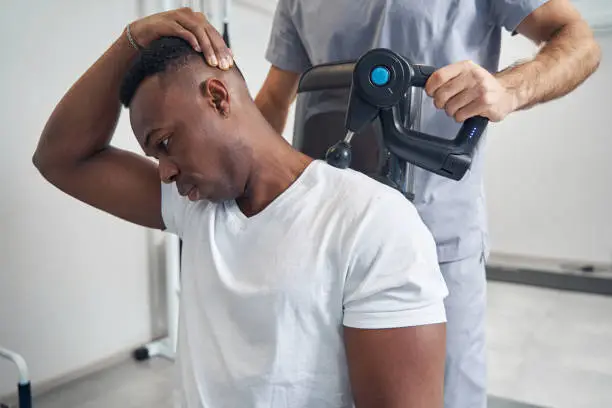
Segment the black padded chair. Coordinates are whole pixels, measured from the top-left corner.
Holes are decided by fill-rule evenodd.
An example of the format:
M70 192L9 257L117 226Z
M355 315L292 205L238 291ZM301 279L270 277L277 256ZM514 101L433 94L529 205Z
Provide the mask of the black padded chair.
M345 120L346 110L326 110L320 113L315 113L308 117L305 116L305 107L306 98L314 98L314 102L320 99L322 92L327 92L333 102L334 109L348 105L349 94L348 90L332 90L297 94L294 130L292 143L293 147L315 159L325 160L325 156L328 149L346 136ZM383 144L382 131L379 120L375 120L351 140L351 150L352 158L350 168L363 173L379 181L387 183L384 177L387 173L388 162L384 159L389 156ZM409 97L402 105L403 112L411 112L410 117L414 120L420 112L410 109L420 102L420 96L412 92Z

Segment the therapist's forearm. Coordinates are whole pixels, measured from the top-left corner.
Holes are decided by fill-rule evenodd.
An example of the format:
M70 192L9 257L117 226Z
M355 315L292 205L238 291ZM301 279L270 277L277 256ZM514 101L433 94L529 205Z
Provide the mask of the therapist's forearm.
M598 67L600 62L601 52L588 25L582 21L565 25L543 46L532 60L509 67L496 74L498 79L514 97L514 110L524 110L538 104L550 101L566 95L575 89L587 79Z
M282 106L281 104L275 103L271 97L264 92L259 93L255 99L255 103L259 110L270 125L277 133L282 134L286 125L289 111L289 106Z

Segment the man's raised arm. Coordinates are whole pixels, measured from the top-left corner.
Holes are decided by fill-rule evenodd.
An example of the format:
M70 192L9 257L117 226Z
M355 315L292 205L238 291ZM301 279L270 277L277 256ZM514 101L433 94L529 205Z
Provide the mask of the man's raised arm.
M64 192L97 208L132 222L149 227L164 228L161 212L161 200L160 181L155 164L144 157L112 147L110 143L121 111L120 88L124 76L138 52L134 45L145 46L161 36L179 36L190 42L195 49L200 49L209 58L217 54L216 64L222 65L221 58L230 55L220 35L210 26L201 13L195 13L188 9L180 9L150 16L132 23L131 30L135 44L130 44L126 30L95 63L73 85L55 108L44 129L33 157L33 163L47 180Z

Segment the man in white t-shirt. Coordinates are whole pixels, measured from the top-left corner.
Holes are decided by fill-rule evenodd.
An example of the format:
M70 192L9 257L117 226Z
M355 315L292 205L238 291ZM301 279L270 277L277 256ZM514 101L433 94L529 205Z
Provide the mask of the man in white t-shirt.
M206 44L197 29L206 23L201 15L185 10L159 14L133 23L67 93L48 120L33 161L46 179L68 194L99 209L135 223L176 233L183 240L180 330L178 352L180 406L191 408L255 408L442 407L445 348L445 313L443 299L448 293L439 269L434 240L410 202L398 192L352 170L340 170L299 153L268 125L251 98L244 79L236 67L210 68L199 51ZM159 163L109 145L120 110L119 100L129 108L132 128L145 154ZM209 30L206 39L217 50L224 50L217 34Z

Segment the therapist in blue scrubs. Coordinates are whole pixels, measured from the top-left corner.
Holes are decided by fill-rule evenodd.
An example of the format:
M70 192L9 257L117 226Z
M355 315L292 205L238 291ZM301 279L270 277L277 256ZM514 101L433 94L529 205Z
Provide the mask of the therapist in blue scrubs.
M426 133L453 138L462 122L471 116L482 115L497 123L513 112L561 97L572 91L594 72L600 61L600 50L587 23L567 0L278 0L266 56L271 65L268 75L256 99L257 105L271 125L281 134L284 130L290 106L294 100L300 74L313 65L345 60L354 60L370 49L380 47L388 48L415 62L440 68L428 81L421 107L420 129ZM483 139L470 171L457 183L414 167L414 203L436 239L440 265L450 291L446 304L448 321L445 384L445 408L480 408L486 406L486 379L485 319L486 299L485 261L488 253L485 196L483 190ZM526 36L540 47L537 54L528 60L500 70L499 64L502 30ZM335 91L304 94L299 100L296 121L302 123L318 113L345 108L345 97Z

